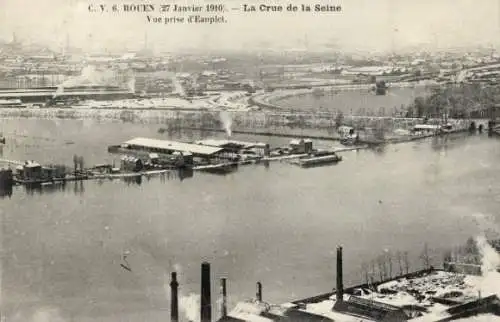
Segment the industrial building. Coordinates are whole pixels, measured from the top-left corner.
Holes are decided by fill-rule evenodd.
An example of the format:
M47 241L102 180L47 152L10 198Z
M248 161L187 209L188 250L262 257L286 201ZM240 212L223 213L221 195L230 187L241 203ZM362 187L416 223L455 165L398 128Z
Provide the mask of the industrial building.
M248 142L232 140L205 139L207 140L201 140L196 142L196 144L222 148L227 152L239 153L243 150L251 150L255 151L258 155L269 155L270 150L270 146L266 143L256 142Z
M64 88L59 94L57 87L44 87L20 89L0 89L0 100L19 100L23 103L42 104L53 101L66 100L92 99L97 100L122 99L134 97L134 93L132 93L128 90L113 86L80 86Z
M224 151L223 148L214 147L196 144L186 143L174 141L160 140L157 139L143 138L138 137L127 141L122 144L122 147L131 150L141 150L150 153L173 154L174 152L189 153L196 157L212 157Z
M221 278L221 311L221 317L215 321L223 322L258 321L266 322L279 321L323 321L360 322L379 321L383 322L420 321L431 322L452 321L472 317L482 317L498 321L500 314L500 299L494 294L481 295L477 288L477 280L470 276L431 268L400 276L376 283L344 288L342 247L337 247L337 265L336 289L332 292L301 300L278 305L273 305L262 300L262 284L258 281L256 299L238 303L234 309L229 312L227 308L227 278ZM210 264L205 262L201 268L200 321L205 322L212 321L211 277ZM177 273L173 271L171 285L171 321L179 321Z

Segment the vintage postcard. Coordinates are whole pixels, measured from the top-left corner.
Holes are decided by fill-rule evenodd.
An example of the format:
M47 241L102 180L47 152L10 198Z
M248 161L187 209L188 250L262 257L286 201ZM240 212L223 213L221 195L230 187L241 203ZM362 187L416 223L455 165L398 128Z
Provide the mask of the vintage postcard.
M496 0L85 0L0 0L0 322L253 321L500 321L500 2Z

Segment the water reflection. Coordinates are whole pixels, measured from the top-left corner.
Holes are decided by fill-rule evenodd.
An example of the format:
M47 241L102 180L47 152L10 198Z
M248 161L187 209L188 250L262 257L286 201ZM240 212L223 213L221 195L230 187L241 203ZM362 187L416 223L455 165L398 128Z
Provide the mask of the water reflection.
M80 181L75 181L73 187L73 191L75 195L81 195L85 192L85 188L83 180L78 180Z
M24 185L23 187L26 194L31 196L36 194L64 192L70 188L75 195L81 195L85 193L86 180L77 180L79 181L67 182L63 182L39 184L34 184ZM144 180L149 181L158 177L161 182L176 180L183 181L184 179L193 177L193 169L180 169L175 171L170 171L160 174L140 175L121 178L120 180L129 186L134 185L141 186ZM0 186L0 198L11 197L14 187ZM97 185L102 185L107 179L101 179L97 180ZM108 179L112 181L117 179Z
M67 186L66 182L57 182L59 183L47 184L28 184L24 185L24 189L27 194L30 195L46 193L53 193L58 192L65 191Z
M182 182L185 178L192 178L195 172L191 169L186 168L182 168L175 171L169 171L165 173L160 174L160 178L161 182L164 182L168 180L173 180L177 179Z
M12 195L13 190L13 186L11 185L0 185L0 198L11 197Z
M383 156L386 153L387 149L387 145L383 144L379 144L381 145L374 146L372 149L372 150L375 154L379 156Z
M136 175L138 176L124 177L123 180L127 185L134 185L132 184L139 185L139 187L142 183L142 176L140 175Z
M448 134L441 136L434 136L431 141L431 147L434 151L438 151L446 152L450 149L461 147L463 144L471 135L471 134L456 133L452 134ZM477 134L472 134L473 135Z

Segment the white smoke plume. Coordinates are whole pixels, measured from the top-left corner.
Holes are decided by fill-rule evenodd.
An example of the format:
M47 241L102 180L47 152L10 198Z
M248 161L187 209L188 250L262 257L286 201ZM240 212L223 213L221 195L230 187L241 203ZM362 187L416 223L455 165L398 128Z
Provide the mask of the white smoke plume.
M497 270L500 266L500 255L487 241L486 237L482 236L478 236L476 239L477 243L482 259L481 268L482 278L479 284L475 286L481 291L482 296L496 295L500 296L500 274Z
M482 276L475 284L476 288L481 292L481 296L500 295L500 274L497 270L500 266L500 254L489 244L487 236L490 236L497 239L500 234L500 230L493 217L480 213L478 213L473 215L474 222L480 232L476 238L475 238L477 246L481 256L481 270Z
M128 81L127 86L128 90L132 93L136 92L135 91L135 78L133 77Z
M97 70L93 65L89 65L83 68L80 75L75 77L71 77L61 84L58 87L55 94L54 93L54 98L64 93L64 88L86 85L116 85L115 75L116 75L113 71L109 70Z
M184 315L187 320L191 322L200 322L200 298L199 294L191 293L187 295L183 294L182 287L186 283L183 274L183 267L179 264L173 264L173 271L177 273L177 280L179 284L178 297L179 295L179 301L178 301L180 313ZM170 288L169 283L170 275L165 276L165 280L164 287L167 296L168 301L170 301Z
M173 75L172 75L171 79L174 85L175 91L175 93L180 95L181 96L185 96L186 94L184 89L182 85L177 78L175 74Z
M200 320L200 297L198 294L192 293L187 296L180 296L179 301L180 311L183 312L187 319L191 322L199 322Z
M232 128L231 130L232 124L232 119L231 115L227 112L225 111L221 111L220 113L220 117L221 121L223 124L224 130L225 130L228 137L231 137L232 133Z

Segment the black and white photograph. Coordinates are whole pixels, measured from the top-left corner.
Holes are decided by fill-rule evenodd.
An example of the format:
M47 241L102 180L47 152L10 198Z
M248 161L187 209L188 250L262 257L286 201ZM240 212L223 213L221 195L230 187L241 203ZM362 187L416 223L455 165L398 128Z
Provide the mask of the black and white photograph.
M25 0L0 0L0 322L301 322L500 321L500 0Z

